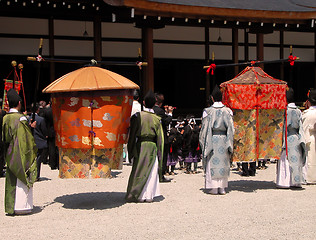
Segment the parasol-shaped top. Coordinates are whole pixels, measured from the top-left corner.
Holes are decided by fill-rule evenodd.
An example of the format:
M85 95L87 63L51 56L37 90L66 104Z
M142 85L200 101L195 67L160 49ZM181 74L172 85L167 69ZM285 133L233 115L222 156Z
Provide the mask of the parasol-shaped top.
M221 88L227 84L287 84L285 81L279 80L272 77L266 73L259 67L250 67L248 66L240 73L234 78L233 79L228 81L221 84Z
M98 67L84 67L69 73L61 77L53 82L45 88L43 90L44 93L72 92L75 91L92 91L101 90L124 89L139 89L139 86L130 80L118 74L108 70Z
M223 83L220 86L223 92L223 103L227 106L234 109L242 109L246 110L258 108L263 109L285 109L287 105L285 94L286 93L287 83L284 81L276 79L270 76L266 73L259 67L255 67L246 67L241 73L231 80Z

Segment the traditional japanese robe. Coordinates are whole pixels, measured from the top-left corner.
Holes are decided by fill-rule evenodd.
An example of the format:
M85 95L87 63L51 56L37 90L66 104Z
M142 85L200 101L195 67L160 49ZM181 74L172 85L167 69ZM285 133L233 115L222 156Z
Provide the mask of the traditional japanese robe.
M162 163L163 157L164 135L161 123L161 118L152 112L142 111L142 112L134 114L131 119L130 134L128 144L128 150L129 158L133 160L133 165L127 188L126 201L152 200L156 196L160 196L159 180L162 176Z
M296 107L294 103L289 103L287 109L287 137L285 134L285 125L284 123L283 136L283 140L282 153L279 161L277 167L277 177L276 186L280 187L301 186L305 181L302 170L305 164L306 160L305 145L305 141L302 122L302 115L300 110ZM287 146L287 157L286 154L286 144Z
M304 134L305 134L306 145L307 155L306 164L304 169L304 173L305 177L307 183L316 183L316 146L315 142L316 138L316 106L311 106L310 108L304 111L302 117Z
M225 107L221 102L215 102L212 106L204 110L208 113L207 116L202 119L202 126L199 138L205 169L205 188L224 188L228 186L228 178L230 171L230 158L232 154L233 150L234 124L233 126L232 112L229 108Z
M14 109L10 109L10 112L3 118L3 141L5 145L5 158L7 165L6 174L5 197L5 212L9 214L20 213L27 213L31 211L33 207L33 185L36 180L37 174L36 158L37 148L26 117Z

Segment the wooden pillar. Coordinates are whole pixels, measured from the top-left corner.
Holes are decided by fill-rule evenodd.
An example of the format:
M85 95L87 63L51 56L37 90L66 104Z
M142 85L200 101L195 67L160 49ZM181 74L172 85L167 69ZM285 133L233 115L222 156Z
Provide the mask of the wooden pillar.
M284 59L284 31L282 30L281 29L280 34L280 59ZM283 80L284 80L284 62L281 62L280 67L280 79Z
M209 32L209 27L205 27L205 59L206 65L210 65L210 51L209 40L209 36L210 30ZM206 101L207 101L210 95L210 75L205 72L206 76L206 83L205 87Z
M49 56L50 58L54 58L54 18L51 16L49 19L49 52ZM51 82L55 81L56 77L55 76L55 64L54 62L50 62L49 67L50 65L50 82Z
M316 30L314 33L314 74L315 72L314 80L314 84L313 88L316 88Z
M259 61L263 61L264 59L264 34L262 33L258 33L256 34L257 48L257 60ZM263 70L264 68L264 64L259 64L259 65Z
M101 27L101 18L100 16L96 16L95 15L93 24L94 34L94 57L96 61L101 61L102 59L102 50Z
M249 60L249 35L248 31L250 30L246 29L244 31L244 58L245 62L248 62Z
M153 92L154 90L154 71L153 50L153 28L143 27L142 30L142 48L143 56L144 60L148 62L148 66L144 68L142 81L143 79L142 88L141 90L144 95L150 88Z
M233 63L238 63L239 58L238 53L238 30L237 28L233 28L232 31L232 53ZM234 76L236 76L239 72L239 68L240 67L236 66L234 68Z

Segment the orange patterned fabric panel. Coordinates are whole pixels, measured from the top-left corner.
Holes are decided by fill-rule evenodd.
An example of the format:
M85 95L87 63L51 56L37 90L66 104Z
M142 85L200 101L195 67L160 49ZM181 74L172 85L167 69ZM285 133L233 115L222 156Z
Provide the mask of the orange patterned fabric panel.
M132 95L114 95L110 96L99 96L95 97L87 96L78 96L74 97L68 96L62 96L52 97L53 104L54 124L56 132L56 143L59 148L73 148L88 149L92 147L92 140L94 148L99 149L110 148L114 148L126 142L128 128L129 126L132 103Z

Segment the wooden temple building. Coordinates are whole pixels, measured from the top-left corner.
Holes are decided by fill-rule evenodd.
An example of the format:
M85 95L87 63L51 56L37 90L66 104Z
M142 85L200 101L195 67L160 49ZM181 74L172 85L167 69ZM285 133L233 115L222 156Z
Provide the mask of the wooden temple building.
M293 54L301 59L291 66L287 61L261 65L269 75L286 81L295 89L297 101L305 101L307 90L316 87L316 0L239 0L180 0L176 1L166 0L0 0L0 75L4 79L10 70L10 62L14 60L24 64L24 85L29 99L33 96L37 63L26 61L27 56L37 56L39 39L44 38L43 58L53 58L79 60L89 60L118 62L122 61L131 62L143 61L149 64L140 70L137 66L112 64L103 67L127 77L141 86L143 92L150 88L165 94L166 103L177 107L181 113L196 113L198 118L215 83L219 84L232 78L245 67L217 68L214 76L208 75L203 67L213 61L217 64L241 63L253 60L270 60L287 59L290 53L290 47L293 46ZM41 66L41 75L40 90L65 73L81 68L82 64L42 61ZM48 99L46 95L39 95L39 98ZM4 86L0 86L1 94Z

